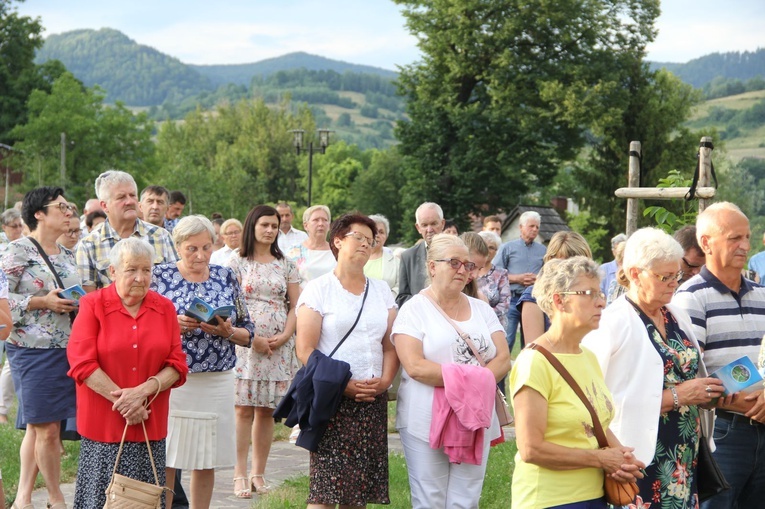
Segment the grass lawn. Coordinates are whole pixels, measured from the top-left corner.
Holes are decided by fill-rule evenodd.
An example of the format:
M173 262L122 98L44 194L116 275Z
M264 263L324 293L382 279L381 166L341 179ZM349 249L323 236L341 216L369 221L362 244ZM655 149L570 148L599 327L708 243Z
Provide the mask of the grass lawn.
M0 425L0 470L2 470L5 495L4 507L9 507L15 497L19 473L19 450L25 431L15 429L14 425L16 413L15 403L10 411L8 417L11 424L5 425ZM62 458L62 483L73 482L76 474L79 452L79 442L64 441L65 454ZM44 486L42 476L38 475L35 487L40 488Z

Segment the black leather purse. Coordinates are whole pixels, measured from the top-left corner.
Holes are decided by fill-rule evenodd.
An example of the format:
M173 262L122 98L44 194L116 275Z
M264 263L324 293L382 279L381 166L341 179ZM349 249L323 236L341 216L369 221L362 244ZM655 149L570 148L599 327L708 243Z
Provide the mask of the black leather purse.
M731 488L719 467L710 450L707 439L702 432L700 439L697 463L697 483L699 499L700 502L708 499Z

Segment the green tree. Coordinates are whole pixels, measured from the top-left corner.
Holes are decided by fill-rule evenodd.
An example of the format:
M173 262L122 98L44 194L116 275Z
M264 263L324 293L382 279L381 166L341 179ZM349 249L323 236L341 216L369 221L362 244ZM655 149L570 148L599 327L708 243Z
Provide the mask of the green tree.
M42 32L43 28L39 18L34 19L26 16L20 16L13 5L15 0L0 0L0 143L11 144L13 140L10 135L11 128L24 122L27 117L27 101L32 91L36 89L50 90L50 86L53 80L62 74L65 69L59 61L52 61L42 66L34 64L35 51L43 45Z
M402 93L409 99L407 111L410 121L399 122L397 132L405 162L406 186L401 190L407 209L412 212L419 202L429 200L439 202L449 216L457 217L464 228L470 213L483 213L512 208L525 193L549 184L561 161L572 159L584 142L583 126L592 122L608 107L601 102L606 93L622 85L612 73L621 54L633 54L637 60L654 36L653 23L659 12L658 1L564 2L498 0L490 3L480 0L395 0L402 6L409 30L418 38L423 60L402 69L399 82Z
M29 121L11 130L11 135L19 141L13 146L20 152L18 163L26 176L22 188L27 189L40 185L60 185L65 188L69 199L81 201L94 196L93 183L99 174L109 168L118 168L134 175L139 184L144 182L142 178L154 164L154 146L151 140L153 124L145 114L135 115L119 103L110 108L103 104L103 93L97 88L86 88L68 72L54 81L50 93L40 90L33 91L28 101ZM61 133L66 133L66 171L64 176L60 171Z

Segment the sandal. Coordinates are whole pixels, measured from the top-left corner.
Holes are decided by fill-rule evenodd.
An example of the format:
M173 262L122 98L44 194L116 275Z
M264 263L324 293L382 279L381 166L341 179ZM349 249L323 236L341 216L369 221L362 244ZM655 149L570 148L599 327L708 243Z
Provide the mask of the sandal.
M266 480L263 474L255 474L250 476L250 482L252 489L252 491L259 495L264 495L269 493L272 489L272 487L266 483ZM253 479L259 479L263 482L263 486L256 486Z
M234 494L236 498L245 499L251 499L251 493L250 486L248 478L244 477L236 477L233 479L234 485ZM244 482L246 487L243 489L237 489L237 482Z
M64 501L51 505L49 501L46 505L48 509L67 509L67 505ZM27 508L22 508L25 509Z
M34 505L31 503L24 506L20 508L19 507L16 503L15 500L14 503L12 505L12 509L34 509Z

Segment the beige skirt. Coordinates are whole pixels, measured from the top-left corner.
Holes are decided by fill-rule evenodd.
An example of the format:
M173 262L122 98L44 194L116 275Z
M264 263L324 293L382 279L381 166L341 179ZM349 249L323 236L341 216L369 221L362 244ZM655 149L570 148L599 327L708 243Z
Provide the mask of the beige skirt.
M234 385L234 376L232 370L221 372L189 373L186 383L182 386L171 391L167 444L167 467L188 470L199 470L233 466L235 462Z

